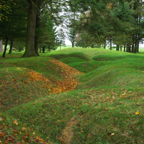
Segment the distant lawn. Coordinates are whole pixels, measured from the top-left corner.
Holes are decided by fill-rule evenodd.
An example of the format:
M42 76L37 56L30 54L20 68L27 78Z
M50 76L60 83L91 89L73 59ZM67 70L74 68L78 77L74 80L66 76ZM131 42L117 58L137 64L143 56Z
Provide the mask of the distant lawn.
M44 53L40 53L40 57L24 58L20 58L23 53L14 53L11 55L7 54L5 58L0 58L0 103L1 107L0 112L0 137L3 144L9 137L9 142L34 143L43 142L58 144L64 143L65 144L122 144L120 143L129 144L144 144L143 134L144 136L144 101L144 65L143 63L144 57L143 53L137 54L107 50L98 48L87 49L83 48L72 48L68 47L65 49ZM34 71L31 74L30 71Z

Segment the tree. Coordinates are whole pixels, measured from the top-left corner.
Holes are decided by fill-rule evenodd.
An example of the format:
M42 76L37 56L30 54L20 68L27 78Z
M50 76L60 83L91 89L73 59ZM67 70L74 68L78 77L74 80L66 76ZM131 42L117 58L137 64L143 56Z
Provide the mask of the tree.
M75 28L70 28L70 30L68 34L67 32L68 36L68 37L72 44L72 47L74 47L74 42L75 44L77 31Z
M61 50L61 45L65 45L65 36L64 31L61 27L58 31L58 36L60 48Z
M62 18L58 16L58 14L61 10L61 6L63 2L54 1L50 0L27 0L27 2L29 6L28 15L27 28L26 45L26 49L24 54L23 57L38 56L38 37L37 39L38 35L35 35L36 27L38 28L39 27L37 21L38 16L36 15L41 13L46 10L47 10L47 15L52 18L50 19L52 20L57 24L59 24L62 20ZM40 13L38 13L39 11Z
M73 48L74 46L74 44L76 40L76 36L78 31L78 20L79 16L77 12L76 14L76 10L73 10L73 7L71 11L70 7L69 10L65 15L66 15L66 19L65 20L67 28L69 28L67 34L68 38L70 41L72 45ZM71 12L72 10L75 12Z
M14 47L16 51L21 52L23 49L24 51L25 45L25 40L18 38L20 39L15 39L15 41L13 43L13 47Z
M38 20L38 27L36 29L36 37L37 37L35 41L36 41L37 45L37 50L38 48L38 43L40 47L40 51L41 51L41 47L43 48L43 52L45 52L45 48L47 47L49 51L49 53L52 48L53 50L57 48L57 44L56 41L57 34L54 22L50 16L46 14L48 13L47 10L48 9L42 9L42 10L38 18L39 22Z
M27 28L26 43L26 49L24 54L23 57L27 57L36 56L38 55L35 50L35 36L36 22L37 9L39 6L38 4L42 1L38 0L27 0L29 6L28 11L28 15Z
M11 11L11 7L10 6L12 2L9 0L6 1L2 0L0 3L0 39L4 40L5 41L5 45L2 57L5 57L7 46L8 40L9 30L11 27L10 21L8 15L9 17L9 12Z
M138 51L139 41L143 36L144 38L143 28L144 24L143 26L144 21L141 20L143 14L142 7L143 2L140 0L127 0L111 1L105 0L107 1L101 1L101 0L96 2L93 0L89 2L85 1L81 1L73 2L75 1L70 1L70 6L72 11L75 13L76 9L80 8L80 10L83 15L80 19L80 33L86 32L87 36L85 34L85 41L84 39L84 35L80 42L83 46L86 41L86 37L89 35L95 39L96 40L100 39L103 44L104 42L104 48L106 44L105 45L106 40L110 40L110 49L112 49L112 45L113 41L117 46L117 50L119 50L119 44L120 46L125 45L127 45L127 52L133 51L137 52ZM130 45L132 45L132 50L130 49Z
M3 49L2 40L0 40L0 52L3 52Z
M8 6L10 10L8 11L2 10L2 20L0 22L0 36L5 42L5 46L3 54L3 57L5 57L8 41L11 46L9 53L13 52L12 51L12 45L14 40L20 38L25 37L26 29L26 18L27 16L25 12L25 6L22 2L21 0L7 0L7 8ZM3 2L5 5L4 1ZM3 6L5 6L4 4Z

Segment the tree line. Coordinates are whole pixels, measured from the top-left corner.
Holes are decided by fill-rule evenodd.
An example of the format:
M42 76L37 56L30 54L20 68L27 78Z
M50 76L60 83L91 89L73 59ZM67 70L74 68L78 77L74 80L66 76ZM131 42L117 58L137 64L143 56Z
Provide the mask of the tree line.
M44 53L46 46L50 52L51 49L56 49L57 47L63 43L63 42L58 35L61 32L57 32L55 26L62 22L62 18L57 14L61 11L61 7L59 7L61 3L55 1L49 0L2 0L0 3L0 39L2 39L5 44L3 55L4 58L6 53L7 47L7 45L10 44L10 48L9 53L10 55L13 47L17 47L17 48L20 52L25 46L25 51L23 55L23 57L39 56L39 53L37 49L42 48Z
M100 0L98 1L91 1L91 3L89 3L89 10L84 13L81 13L80 18L77 22L77 25L75 29L75 27L71 27L71 31L75 36L73 40L75 41L75 45L83 47L101 47L106 48L106 42L107 40L110 44L110 50L113 50L112 43L116 45L116 47L114 47L117 51L122 50L123 47L125 52L132 52L134 53L139 52L139 43L144 37L144 19L143 21L144 15L144 2L141 0L128 0L108 1L104 1Z
M106 47L106 41L110 41L110 49L112 49L112 43L116 44L116 50L121 50L124 46L124 50L128 52L133 52L135 53L139 51L139 42L144 36L143 30L144 26L143 15L143 4L142 0L64 0L1 0L0 3L0 38L5 42L5 46L3 54L3 57L5 57L8 42L10 44L10 48L9 53L12 53L12 46L17 46L20 51L25 46L25 51L23 57L39 56L39 52L38 49L43 48L43 52L47 46L49 51L56 48L63 43L65 35L62 29L60 29L59 34L56 30L55 26L61 25L65 23L65 27L69 30L67 34L72 44L72 48L75 45L83 47ZM62 15L58 14L61 12L65 13Z

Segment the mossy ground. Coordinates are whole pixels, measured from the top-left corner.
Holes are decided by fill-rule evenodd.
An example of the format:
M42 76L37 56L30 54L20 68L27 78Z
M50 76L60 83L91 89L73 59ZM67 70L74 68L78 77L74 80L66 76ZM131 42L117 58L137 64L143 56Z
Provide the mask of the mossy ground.
M1 100L0 104L2 105L1 112L1 119L0 124L6 123L3 127L2 132L6 132L4 136L0 135L3 143L10 135L18 141L22 143L28 141L35 143L37 143L36 138L36 134L46 142L57 144L63 143L68 144L68 143L77 144L81 143L84 144L113 144L128 143L132 144L140 143L144 143L144 120L143 122L144 114L144 67L143 62L144 56L141 54L135 54L98 49L92 49L73 48L60 50L50 53L40 54L40 57L26 58L20 58L23 53L15 53L11 55L6 55L6 59L2 58L0 61L0 83L1 81L0 90ZM62 75L62 69L50 61L56 59L82 72L82 74L74 78L79 80L82 84L78 85L75 90L71 91L62 92L58 94L50 94L49 87L45 87L45 81L37 81L33 82L27 80L28 75L28 71L34 71L43 75L44 77L52 82L58 81L62 81L65 79ZM25 140L26 134L29 134L29 140ZM16 138L14 134L14 130L17 131ZM31 129L26 132L23 128ZM18 125L13 124L15 119ZM53 82L51 87L55 86Z

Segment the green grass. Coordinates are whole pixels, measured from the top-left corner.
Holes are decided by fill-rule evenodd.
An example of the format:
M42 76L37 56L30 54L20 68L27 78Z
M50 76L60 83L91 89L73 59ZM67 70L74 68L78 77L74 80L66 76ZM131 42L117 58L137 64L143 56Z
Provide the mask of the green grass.
M144 98L144 68L143 61L144 57L143 54L135 54L99 49L68 48L70 49L65 49L54 51L50 53L40 54L40 57L28 58L19 58L23 53L8 55L0 60L0 95L4 95L3 100L3 105L1 111L2 115L7 117L6 124L15 126L9 121L13 118L18 119L19 125L15 127L20 131L24 124L31 129L45 140L49 139L49 141L55 144L65 143L78 144L122 144L120 143L129 144L144 143L143 135L144 123L143 119L144 117L144 106L143 102ZM51 59L56 59L84 73L78 78L82 83L73 91L69 91L55 95L50 95L47 88L40 87L41 83L36 83L36 85L31 82L25 84L23 83L27 77L27 71L32 70L41 73L47 78L51 78L62 80L61 70L56 71L51 67L58 67L49 61ZM19 141L21 141L24 134L22 131L22 134L18 134ZM39 89L35 88L37 84L40 88ZM19 77L22 73L25 77ZM8 133L12 135L12 130ZM12 81L12 79L16 79L16 81ZM15 85L17 81L19 85ZM0 121L1 125L4 121Z

